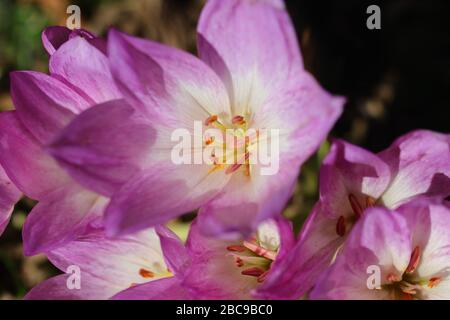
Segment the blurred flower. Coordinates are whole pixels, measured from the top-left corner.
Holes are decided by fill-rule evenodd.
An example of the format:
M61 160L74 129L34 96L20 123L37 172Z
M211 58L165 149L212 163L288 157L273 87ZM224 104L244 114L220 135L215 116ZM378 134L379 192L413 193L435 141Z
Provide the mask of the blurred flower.
M269 294L273 292L282 293L284 298L293 298L301 296L311 289L318 277L330 264L354 226L369 207L379 206L393 209L419 196L438 196L444 199L450 195L450 135L420 130L405 135L396 140L389 148L378 155L340 140L335 140L328 155L324 160L320 173L320 199L303 226L296 248L291 251L291 257L285 259L285 266L279 269L282 279L275 283L265 283ZM280 287L285 291L274 289Z
M159 44L125 35L113 30L108 36L108 53L114 78L127 103L107 103L92 108L76 119L52 145L51 152L78 182L111 199L105 215L107 232L113 235L126 234L165 222L174 217L200 208L198 224L203 233L211 235L234 234L251 234L261 221L279 215L293 191L301 165L318 147L325 138L342 110L343 99L331 96L304 70L294 30L282 1L219 1L211 0L204 7L198 26L198 46L201 60L187 53ZM280 131L280 169L277 174L264 176L259 173L260 166L238 163L239 159L228 165L214 164L176 165L170 157L175 144L169 139L174 131L183 127L192 133L195 121L201 121L203 129L214 127L220 129L276 129ZM201 149L193 149L191 153L202 152L211 141L205 139ZM136 148L134 136L139 138L142 148ZM246 159L252 155L250 151L245 153Z
M85 230L87 225L100 216L107 199L83 188L71 179L43 149L75 115L95 104L120 97L110 74L107 58L96 46L100 46L101 40L95 40L91 34L81 30L73 31L60 27L50 27L44 31L42 36L45 47L51 56L49 62L50 75L31 71L19 71L11 73L11 87L12 97L16 110L0 113L0 162L8 176L26 196L39 201L26 219L23 232L25 254L29 255L50 250L73 239Z
M450 299L450 279L449 275L450 265L450 235L448 231L450 224L450 209L448 201L444 204L440 201L419 200L402 205L395 212L380 207L368 209L347 240L341 254L337 257L336 261L321 277L311 294L311 299L426 299ZM371 274L379 278L373 282L367 280ZM368 272L369 268L378 271Z

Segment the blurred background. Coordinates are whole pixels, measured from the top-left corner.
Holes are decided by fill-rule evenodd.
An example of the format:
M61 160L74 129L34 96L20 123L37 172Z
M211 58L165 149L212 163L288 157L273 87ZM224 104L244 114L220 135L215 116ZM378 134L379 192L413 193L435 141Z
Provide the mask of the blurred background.
M396 137L413 129L423 128L450 133L450 19L450 0L397 0L379 1L349 0L343 1L287 0L286 4L296 28L306 67L328 91L347 97L348 101L343 115L334 128L332 136L343 138L376 152L388 146ZM204 0L86 0L82 1L54 0L0 0L0 110L12 109L8 73L13 70L35 70L46 72L48 58L41 44L40 33L48 25L66 25L66 9L71 3L81 7L82 27L104 37L109 27L113 26L128 33L162 42L196 53L196 25ZM23 257L21 243L21 230L25 217L35 203L29 199L23 199L16 207L11 223L0 240L0 299L20 299L29 288L57 272L43 256ZM317 198L319 164L329 148L326 142L303 168L297 189L284 214L293 220L298 230ZM367 15L366 8L373 3L381 7L381 30L369 30L366 26ZM186 235L188 223L192 218L191 214L169 224L182 238Z

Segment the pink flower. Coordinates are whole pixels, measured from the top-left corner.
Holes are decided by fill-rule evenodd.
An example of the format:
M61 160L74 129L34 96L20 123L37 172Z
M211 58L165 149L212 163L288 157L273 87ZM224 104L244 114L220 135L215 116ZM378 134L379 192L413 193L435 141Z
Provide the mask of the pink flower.
M2 234L8 224L12 212L14 207L15 203L20 199L21 195L20 191L17 189L7 176L2 167L0 165L0 235Z
M50 300L73 299L89 300L108 299L125 289L144 283L155 282L165 278L172 279L172 274L167 268L161 248L159 238L156 232L152 229L141 232L131 236L113 239L106 238L102 229L91 229L84 235L48 253L48 257L53 264L64 273L44 281L28 292L26 299ZM179 289L177 294L171 293L167 298L174 299L181 298L181 292ZM164 298L165 294L161 292L161 297L154 296L154 298ZM149 291L148 296L152 295Z
M210 0L204 8L198 26L198 47L200 59L173 48L111 31L108 38L108 53L114 78L127 104L108 103L92 108L78 117L53 144L50 151L75 179L85 186L112 199L105 212L107 234L115 235L131 233L144 228L157 225L182 214L200 208L198 224L203 233L211 235L251 234L260 222L279 215L292 193L301 165L317 148L325 138L342 110L343 99L334 97L324 91L304 69L294 30L282 1ZM175 144L171 139L173 131L182 128L193 134L195 121L201 122L202 129L214 127L220 129L279 129L279 171L273 175L260 175L261 164L240 163L238 159L230 164L175 164L170 156ZM200 146L191 153L203 152L213 139L201 137ZM252 155L249 146L245 153L245 160ZM140 143L142 147L136 148L134 143ZM258 139L252 146L261 144Z
M83 232L86 226L102 215L107 199L85 189L71 179L43 149L76 115L94 104L120 97L110 73L106 56L95 46L101 46L101 40L95 39L88 33L80 30L72 32L63 27L51 27L43 31L43 41L46 48L51 55L49 62L50 75L32 71L19 71L11 73L11 93L16 110L0 113L0 163L11 180L26 196L39 201L27 218L23 230L24 250L27 255L50 250L75 238Z
M266 297L272 297L273 292L283 295L277 298L295 298L305 294L314 284L321 273L329 266L339 247L343 245L351 231L365 213L366 208L377 206L393 209L419 196L438 196L444 199L450 195L450 148L450 136L428 131L418 130L405 135L396 140L389 148L378 155L340 140L334 141L330 152L324 161L320 173L320 198L304 225L295 248L291 252L291 257L285 259L285 266L279 268L280 278L276 283L265 282Z
M148 283L130 288L116 295L114 299L151 299L156 293L160 291L169 297L181 288L188 293L190 299L251 299L256 295L261 284L267 279L271 279L273 270L277 269L279 264L294 244L294 237L290 223L285 220L279 219L265 222L259 226L254 236L248 239L232 240L224 240L209 238L202 235L198 228L198 221L194 221L190 228L188 239L185 248L176 237L165 229L160 230L161 243L166 260L175 276L178 285L174 285L175 280L167 278L158 282ZM168 282L173 289L168 292L168 286L163 283Z
M450 236L448 231L450 226L450 209L448 201L444 204L440 201L419 200L402 205L395 211L382 208L371 208L367 210L361 220L354 228L335 262L321 277L311 294L311 299L450 299Z
M261 283L272 277L273 272L294 244L294 237L290 223L286 220L268 221L259 226L256 234L249 240L221 240L203 237L199 231L195 220L191 226L186 246L182 243L178 237L168 229L160 226L155 229L144 230L136 234L112 239L106 237L102 229L92 229L79 238L47 254L51 262L63 272L74 266L79 268L80 289L76 290L67 286L74 274L63 274L47 280L32 289L27 295L27 299L143 299L250 299L256 294Z

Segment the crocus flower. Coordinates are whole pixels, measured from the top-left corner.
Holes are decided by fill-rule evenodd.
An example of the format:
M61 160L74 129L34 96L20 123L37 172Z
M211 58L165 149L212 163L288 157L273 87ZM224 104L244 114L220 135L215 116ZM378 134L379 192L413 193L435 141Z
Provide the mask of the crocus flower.
M75 179L85 186L111 199L105 214L106 231L112 235L126 234L162 223L181 214L200 208L198 225L204 234L223 235L251 234L260 222L279 214L292 194L301 164L317 149L342 111L343 99L331 96L304 70L302 59L293 27L282 1L210 0L203 9L198 26L198 48L200 59L189 54L157 43L132 37L113 30L108 35L108 53L113 76L128 105L111 107L107 104L92 108L75 120L53 144L50 151ZM211 164L175 164L171 156L176 143L171 140L171 134L178 129L186 129L192 136L196 135L194 127L197 122L204 133L207 128L225 129L242 129L244 135L251 130L279 130L279 169L275 175L261 175L262 164L251 164L246 161L252 156L251 147L259 146L262 142L257 139L245 144L244 159L236 159L231 164L218 163L216 154L210 153ZM152 132L148 148L135 148L126 135L138 136L148 131ZM209 144L214 142L210 137L199 134L201 147L187 148L191 154L203 153ZM225 152L233 153L234 149L225 144ZM123 125L130 129L125 135L122 130Z
M408 299L450 299L450 235L448 231L450 227L450 207L448 202L443 204L438 201L431 201L425 200L406 203L394 211L383 208L371 208L367 210L350 235L334 264L323 274L310 295L311 299Z
M15 204L19 199L21 197L21 193L9 179L4 171L0 165L0 235L2 234L6 227L8 223Z
M91 229L84 235L46 254L50 261L64 273L44 281L28 292L25 299L42 300L75 300L102 300L110 298L119 292L130 287L168 277L173 276L167 269L161 249L159 238L154 229L143 231L134 235L116 239L110 239L106 238L102 229ZM162 298L176 299L180 294L172 296L165 296L164 292L160 292Z
M192 222L186 246L184 247L177 237L166 229L160 229L161 245L170 270L174 273L174 277L134 286L116 295L114 299L152 299L155 295L160 296L158 292L165 293L169 296L177 296L177 291L186 292L190 299L252 299L257 293L258 289L263 282L272 277L272 273L277 267L294 244L294 237L290 223L286 220L279 219L267 221L258 226L257 231L254 236L248 239L234 240L223 240L205 237L199 230L197 221Z
M450 136L429 131L418 130L405 135L396 140L389 148L378 155L340 140L335 140L328 155L324 160L320 173L320 198L304 225L295 248L289 258L285 259L285 266L279 268L280 276L276 283L265 282L267 297L272 297L273 293L281 294L278 298L297 298L308 292L314 284L318 277L331 263L340 246L345 242L353 227L365 213L367 207L379 206L394 209L400 205L420 196L439 196L443 199L450 195L450 153L449 148Z
M27 255L52 249L74 238L85 230L86 226L102 214L106 199L82 187L71 179L44 150L46 145L59 133L61 129L79 113L94 104L120 97L110 73L106 56L88 41L92 40L87 32L70 32L64 28L50 28L43 32L44 44L50 54L49 67L50 75L31 71L20 71L11 73L11 94L16 110L0 113L0 162L10 179L26 196L39 201L27 218L23 230L24 250Z

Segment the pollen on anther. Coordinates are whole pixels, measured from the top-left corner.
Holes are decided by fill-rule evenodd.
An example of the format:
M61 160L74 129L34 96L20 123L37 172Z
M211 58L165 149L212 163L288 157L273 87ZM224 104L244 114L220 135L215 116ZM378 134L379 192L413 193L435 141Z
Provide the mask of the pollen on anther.
M251 267L253 268L249 268L242 271L241 274L244 275L258 277L262 275L265 271L263 269L256 267Z
M142 276L144 278L152 278L154 277L154 273L152 271L142 268L139 271L140 276Z
M235 263L236 261L236 266L238 267L242 267L244 264L243 260L241 258L237 257L236 256Z
M237 245L231 245L226 248L229 251L239 252L243 252L247 249L243 246Z
M209 116L205 121L204 124L207 126L216 121L217 121L218 118L217 115L213 115Z
M242 125L246 123L244 117L239 115L232 117L232 123L236 125Z
M376 202L375 199L369 196L366 199L366 206L367 208L372 207L374 206Z
M215 140L216 139L212 136L213 137L207 137L205 140L205 144L208 145L212 144Z
M434 278L429 279L428 283L428 287L431 288L435 287L437 285L441 282L441 278L437 277L432 277Z

